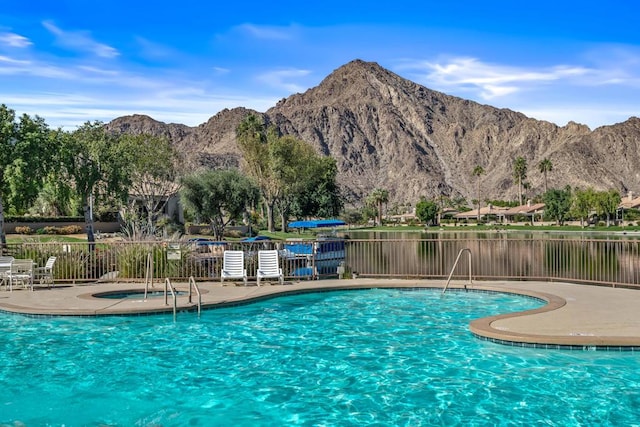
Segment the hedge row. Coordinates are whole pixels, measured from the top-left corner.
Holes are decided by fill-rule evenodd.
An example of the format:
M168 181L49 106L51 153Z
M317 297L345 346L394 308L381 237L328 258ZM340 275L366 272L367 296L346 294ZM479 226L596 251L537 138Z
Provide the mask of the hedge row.
M5 222L24 222L28 223L43 222L84 222L84 217L80 216L54 217L28 216L5 216L4 218Z
M28 226L19 226L15 228L15 233L20 234L28 235L35 234L62 235L79 234L83 232L83 227L76 225L69 225L61 227L49 226L41 228L35 230Z

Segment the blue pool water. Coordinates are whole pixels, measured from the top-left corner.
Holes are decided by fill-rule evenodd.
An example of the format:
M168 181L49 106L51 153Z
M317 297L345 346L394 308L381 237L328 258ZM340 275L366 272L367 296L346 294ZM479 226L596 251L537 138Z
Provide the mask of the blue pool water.
M540 306L540 302L528 298L498 294L450 292L443 297L435 290L409 291L375 290L320 293L283 297L243 306L204 312L200 319L193 313L180 313L175 323L171 315L132 317L83 318L34 318L0 314L0 424L35 426L268 426L296 425L315 426L538 425L574 426L587 425L630 425L640 420L640 362L637 353L553 350L509 347L473 338L468 329L469 320L499 312L524 310Z

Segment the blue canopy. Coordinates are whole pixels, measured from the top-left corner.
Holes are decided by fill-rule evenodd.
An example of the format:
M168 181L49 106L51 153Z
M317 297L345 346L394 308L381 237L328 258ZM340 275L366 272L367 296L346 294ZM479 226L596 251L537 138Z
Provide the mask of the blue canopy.
M259 235L257 236L244 238L240 241L245 242L249 242L266 241L270 241L271 239L270 237L266 236Z
M289 223L288 226L290 228L310 228L333 227L346 225L345 221L333 219L323 219L325 220L320 220L294 221Z

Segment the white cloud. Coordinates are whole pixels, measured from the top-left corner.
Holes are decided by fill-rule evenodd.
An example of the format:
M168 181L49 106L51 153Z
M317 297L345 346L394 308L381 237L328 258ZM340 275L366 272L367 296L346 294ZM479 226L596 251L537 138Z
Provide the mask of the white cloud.
M251 36L252 37L260 39L277 40L288 40L293 39L295 34L298 31L296 26L283 27L273 26L262 26L247 23L235 27L242 32Z
M520 88L513 86L503 86L487 84L483 88L484 90L480 93L484 99L490 99L505 96L517 92Z
M260 75L256 78L260 81L267 84L272 87L278 89L283 89L291 93L304 92L307 88L288 80L290 80L306 76L310 74L310 71L298 69L287 69L285 70L279 70L267 72Z
M103 58L113 58L119 56L118 50L112 47L102 43L100 43L92 39L88 32L82 31L73 32L69 31L65 31L56 26L52 21L45 21L41 24L56 37L57 43L64 48L74 51L90 53Z
M0 75L13 76L42 77L52 79L62 79L67 80L74 79L77 75L67 69L58 67L53 65L38 63L32 61L15 59L4 56L0 56Z
M462 57L449 59L443 62L429 62L425 61L403 65L398 68L405 69L423 70L423 73L418 77L421 82L444 89L457 88L475 88L482 99L487 100L516 93L534 84L554 82L559 80L584 76L595 73L595 70L582 67L559 66L536 69L485 63L475 58Z
M95 74L103 76L116 77L120 75L118 71L84 65L77 66L79 70L85 71L92 74Z
M10 47L19 48L25 48L33 44L29 39L23 36L14 33L10 33L6 32L7 33L0 33L0 43Z
M177 54L175 50L171 48L161 44L153 42L147 39L140 37L136 37L136 41L139 46L141 50L140 55L145 58L154 60L170 58L174 57Z
M30 62L25 60L19 60L11 58L6 56L0 55L0 62L13 65L29 65Z
M231 71L227 68L221 67L213 67L213 70L215 73L220 75L229 73Z

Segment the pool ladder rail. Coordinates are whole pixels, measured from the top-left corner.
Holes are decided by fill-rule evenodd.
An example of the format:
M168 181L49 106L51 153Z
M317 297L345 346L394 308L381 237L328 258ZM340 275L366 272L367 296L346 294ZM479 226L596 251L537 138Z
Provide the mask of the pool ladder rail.
M168 302L168 294L170 293L172 297L173 315L175 321L177 314L177 291L172 284L170 279L166 277L165 281L164 290L165 305L169 305ZM202 300L202 296L198 286L193 276L190 276L188 283L189 287L188 296L188 300L189 304L193 304L193 291L195 290L197 297L197 312L199 317L201 313Z
M472 278L472 261L471 250L468 248L462 248L459 252L452 268L449 275L446 283L442 291L442 296L446 292L454 272L463 253L466 252L468 253L468 262L469 270L468 268L469 280L469 285L473 285ZM467 288L467 284L465 284L464 287L465 291Z
M146 301L148 294L149 286L153 287L153 282L154 278L153 274L154 268L154 260L151 252L149 252L147 256L145 270L145 285L144 300ZM165 278L164 291L165 305L168 305L168 294L171 293L173 302L173 315L175 320L177 313L177 292L175 288L172 284L169 278ZM194 288L198 298L197 303L197 312L199 317L201 313L202 299L201 293L193 276L190 276L188 282L189 289L188 294L188 302L192 305L193 292Z

